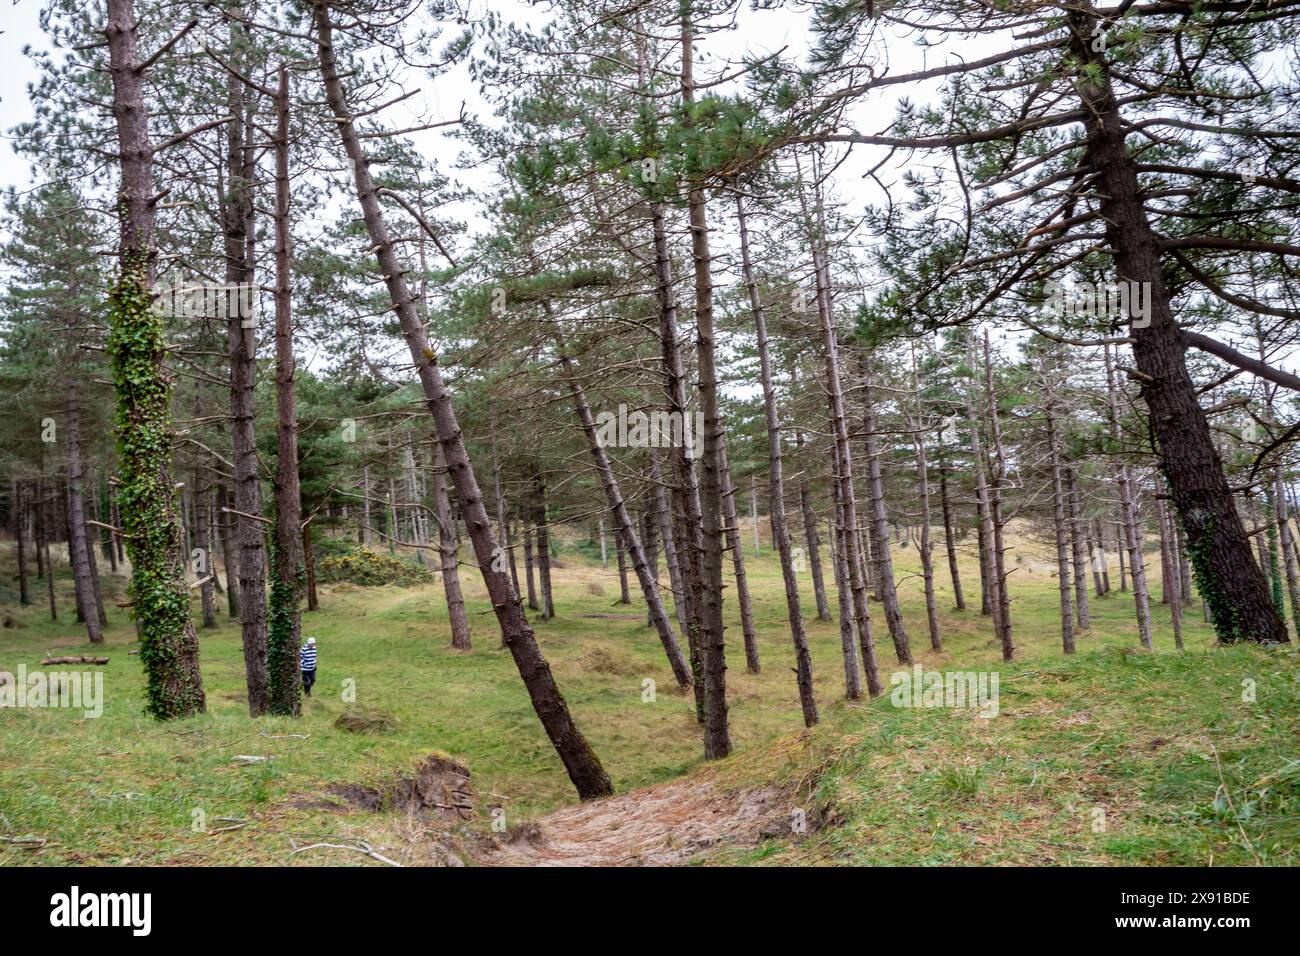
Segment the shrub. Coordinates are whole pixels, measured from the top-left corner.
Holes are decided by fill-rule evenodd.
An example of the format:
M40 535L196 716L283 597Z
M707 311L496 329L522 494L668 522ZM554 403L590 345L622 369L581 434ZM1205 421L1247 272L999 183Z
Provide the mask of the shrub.
M364 548L355 547L345 553L328 556L317 564L317 579L327 583L345 582L365 586L396 585L406 587L432 582L436 577L429 569L413 562L379 554Z

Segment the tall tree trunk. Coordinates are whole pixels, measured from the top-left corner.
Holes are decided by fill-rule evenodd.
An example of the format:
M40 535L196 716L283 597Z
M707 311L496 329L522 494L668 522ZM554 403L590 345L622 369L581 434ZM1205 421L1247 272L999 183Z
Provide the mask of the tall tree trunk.
M956 610L965 610L966 606L959 572L954 532L953 511L948 488L949 469L943 457L942 434L939 440L939 468L941 505L944 528L945 547L949 571L954 591L954 605Z
M831 485L835 522L830 525L831 560L837 592L842 656L844 671L846 697L851 700L861 700L862 687L857 648L855 644L855 621L851 586L851 575L847 561L846 541L837 533L837 526L844 527L843 513L840 500L840 482L832 481Z
M549 538L545 481L539 466L533 475L533 496L532 500L536 553L541 606L541 620L549 620L555 616L552 587Z
M25 530L24 526L25 520L23 494L23 483L13 478L11 482L12 522L16 546L16 555L19 586L19 606L30 606L32 602L30 596L26 558Z
M736 500L737 491L731 473L724 439L719 446L720 467L722 483L723 516L725 521L727 546L731 553L736 584L736 591L741 621L747 671L753 673L760 673L760 662L747 575L745 567Z
M668 490L663 481L662 460L652 449L651 454L655 517L658 524L659 536L662 542L671 591L674 596L674 611L682 634L689 634L689 624L686 613L685 585L678 557Z
M818 528L818 521L813 505L806 472L801 469L799 476L799 496L801 520L803 525L804 539L810 571L812 577L819 620L828 621L832 618L826 591L820 552L820 536ZM796 448L802 450L804 443L803 431L796 431Z
M1138 512L1137 493L1130 466L1125 461L1120 468L1119 483L1120 503L1124 540L1129 556L1129 571L1132 582L1140 641L1143 647L1149 650L1153 647L1151 632L1150 611L1142 543L1142 524ZM1107 381L1108 410L1112 440L1118 445L1121 437L1110 347L1106 344L1104 351Z
M1056 552L1063 653L1068 655L1075 653L1074 614L1071 595L1072 584L1070 562L1070 548L1067 528L1066 505L1067 494L1062 476L1061 457L1056 426L1051 404L1046 408L1046 418L1053 487L1053 524Z
M180 523L176 512L169 431L171 385L163 367L166 350L161 319L152 305L155 204L152 168L154 148L148 133L148 111L144 101L145 70L137 55L136 17L132 0L107 0L105 32L109 49L113 104L122 177L119 202L121 234L119 275L110 296L110 330L108 346L115 380L117 436L123 524L132 571L131 596L147 681L146 712L162 720L202 713L205 708L196 632L190 615Z
M912 423L920 509L920 530L918 547L921 564L929 635L932 649L936 651L942 651L942 640L938 616L935 592L931 529L931 496L928 463L925 445L925 432L922 427L921 417L923 413L920 391L915 372L915 359L913 359L913 380L912 385L917 405L915 418Z
M1176 649L1182 651L1184 647L1182 633L1182 606L1180 590L1181 583L1177 568L1177 561L1174 554L1176 547L1176 538L1173 527L1174 522L1163 500L1156 499L1157 520L1160 528L1160 538L1163 563L1170 568L1170 581L1173 592L1169 601L1172 627Z
M808 230L813 236L813 253L816 296L826 373L828 406L834 445L833 477L838 489L838 537L840 549L844 551L845 571L852 593L855 622L870 696L875 699L883 692L872 632L864 562L861 558L856 495L853 483L853 464L843 390L828 267L822 238L816 234L803 192L801 176L800 200Z
M912 664L909 641L898 599L893 570L888 520L878 436L876 432L877 420L869 381L865 373L862 378L863 398L863 415L862 420L866 449L871 500L870 504L874 529L873 543L875 562L876 588L884 609L886 619L899 664ZM865 359L860 367L865 371Z
M448 610L452 647L459 650L469 650L471 646L471 634L458 572L458 554L459 544L446 479L446 465L442 450L439 445L435 450L432 477L437 522L439 527L439 549L444 590Z
M1171 495L1187 535L1195 572L1221 643L1244 640L1290 642L1285 625L1272 603L1266 579L1251 559L1248 544L1194 384L1186 368L1184 341L1173 315L1162 268L1160 242L1147 217L1135 159L1126 146L1126 127L1111 83L1109 62L1089 42L1099 21L1090 5L1068 11L1071 56L1078 65L1076 89L1090 121L1087 126L1087 146L1080 166L1097 173L1095 184L1108 243L1112 250L1119 280L1140 283L1149 290L1150 320L1129 330L1137 367L1143 378L1141 389Z
M274 484L275 518L268 640L269 711L277 715L296 716L301 712L299 653L301 625L301 600L304 576L301 530L302 523L295 382L295 365L292 305L292 252L291 247L289 157L290 88L287 64L280 63L276 95L274 236L275 284L274 298L275 318L277 464Z
M92 556L85 523L83 477L81 454L80 397L76 384L77 376L69 376L67 391L68 407L67 427L69 544L77 602L82 609L88 637L90 643L102 643L104 639L95 600L93 578L90 562Z
M1006 476L1006 466L1002 440L998 399L994 385L989 333L986 328L983 341L984 355L985 398L988 412L992 446L991 450L992 480L988 490L991 543L990 558L993 571L991 587L995 593L997 612L994 617L1001 644L1003 661L1012 661L1014 654L1012 635L1011 609L1009 600L1004 537L1004 524L1001 508L1002 500L1001 489Z
M215 504L214 518L217 524L226 575L226 592L229 617L236 618L240 616L238 569L238 554L233 542L232 526L233 520L227 509L230 504L230 498L224 485L218 484L215 489Z
M312 538L313 534L312 523L309 518L303 525L301 533L303 553L304 581L306 600L306 610L310 612L319 610L319 601L315 571L315 558Z
M1275 468L1273 499L1276 523L1280 537L1281 555L1284 566L1293 621L1300 630L1300 568L1297 564L1282 472L1282 467Z
M49 551L48 507L44 500L44 484L42 480L38 480L36 488L34 522L35 547L38 554L42 555L45 569L45 578L51 621L55 623L58 619L54 580L54 574Z
M215 628L217 624L215 613L215 594L213 582L216 577L216 568L215 557L212 550L212 539L208 503L210 495L209 489L203 485L202 469L196 466L191 473L195 506L197 543L203 558L200 568L199 577L201 583L199 587L203 628L208 629Z
M702 550L700 501L694 464L685 440L685 424L691 420L687 400L685 375L678 338L677 306L663 205L655 205L651 207L652 233L655 251L656 294L660 321L660 340L669 415L683 423L681 446L670 449L669 458L673 472L671 494L672 540L678 566L681 588L677 598L685 618L697 716L700 723L705 721L705 687L701 638L701 554ZM700 436L694 435L694 442L700 442Z
M795 672L805 726L813 726L819 719L814 691L811 659L803 617L790 533L785 512L784 464L782 450L781 428L773 377L765 314L752 263L746 214L742 197L739 192L735 196L742 262L742 272L755 325L760 362L760 380L763 393L765 422L768 440L769 518L782 572L786 604L795 656ZM757 672L757 656L756 652L752 671ZM847 646L852 649L852 635ZM857 677L854 665L853 678Z
M1078 489L1077 470L1072 464L1066 468L1067 488L1066 506L1072 551L1076 621L1080 630L1087 629L1090 625L1090 611L1087 582L1088 566L1086 553L1087 545L1081 524L1081 508Z
M508 647L538 715L582 800L612 794L611 780L574 722L506 574L491 566L496 545L452 401L405 282L402 266L386 227L370 170L337 69L327 0L314 0L313 7L321 72L328 101L353 168L363 215L393 306L406 338L465 519L475 556Z
M266 557L264 543L265 525L261 518L260 478L254 426L255 419L256 339L255 319L250 315L257 302L257 294L251 290L256 277L248 250L253 233L254 146L248 141L252 129L246 126L247 94L243 82L233 75L228 76L227 107L234 120L226 124L226 148L227 192L222 198L226 284L240 291L234 294L241 307L231 309L227 324L230 367L232 454L235 494L234 534L238 551L242 642L250 716L264 715L269 705L269 680L267 654Z
M704 746L706 759L721 759L731 753L726 696L726 677L722 563L724 434L719 403L714 339L712 262L709 244L705 194L701 185L695 182L687 192L694 278L697 370L700 406L704 421L703 454L701 460L699 491L703 546L700 565L700 641L705 693ZM688 121L695 101L695 83L693 73L693 6L688 0L683 5L681 17L681 97Z
M630 605L630 596L626 550L622 535L616 531L615 536L616 555L620 586L619 604ZM603 536L603 523L602 525L602 538Z
M523 539L527 592L527 608L534 610L538 609L533 550L533 533L530 514L526 510L523 521Z

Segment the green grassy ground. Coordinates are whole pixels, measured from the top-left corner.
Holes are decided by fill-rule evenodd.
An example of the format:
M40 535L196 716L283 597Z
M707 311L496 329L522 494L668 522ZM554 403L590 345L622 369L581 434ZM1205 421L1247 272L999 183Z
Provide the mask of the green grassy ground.
M1055 580L1031 560L1012 577L1018 662L1005 668L987 618L951 611L950 593L940 590L946 651L929 651L913 551L897 552L905 610L914 648L924 666L999 671L1001 714L988 721L960 709L895 709L887 697L860 705L843 702L838 625L814 622L810 633L822 725L807 734L801 728L778 566L769 553L750 567L764 672L745 674L738 622L729 631L729 690L735 757L705 769L690 700L679 696L641 608L616 605L617 577L566 549L556 574L558 619L536 625L560 686L620 791L695 772L735 787L779 782L802 787L809 810L833 824L807 836L713 857L744 863L1294 863L1300 841L1299 687L1293 651L1217 647L1197 608L1187 612L1184 655L1174 654L1166 607L1155 605L1157 653L1138 654L1131 598L1121 593L1093 603L1094 624L1070 661L1060 653ZM0 842L0 864L367 863L364 857L292 850L311 843L364 838L418 863L423 832L413 820L320 807L318 797L334 784L384 784L438 750L469 765L483 815L465 828L486 831L486 807L502 806L514 822L573 801L570 785L534 715L471 568L465 577L475 644L470 653L452 652L439 588L322 588L322 609L303 620L320 645L319 684L302 720L248 718L237 625L200 632L208 714L164 725L142 717L142 680L131 623L117 611L107 632L104 715L90 721L69 710L0 710L0 838L44 837L44 847ZM44 654L90 652L77 625L5 603L3 610L27 626L0 631L0 670L37 667ZM353 707L381 711L397 720L391 732L361 735L334 728L334 720ZM883 672L895 670L882 613L876 616ZM62 608L70 610L70 580L59 578ZM643 701L644 679L657 681L656 700ZM237 754L273 757L251 766L235 762ZM356 705L341 699L347 681L356 686ZM1255 702L1243 701L1243 681L1254 681ZM967 570L967 592L976 592L976 575Z

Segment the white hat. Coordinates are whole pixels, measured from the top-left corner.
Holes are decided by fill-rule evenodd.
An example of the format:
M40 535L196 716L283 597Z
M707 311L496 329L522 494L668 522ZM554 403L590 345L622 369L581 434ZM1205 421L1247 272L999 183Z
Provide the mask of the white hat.
M307 640L307 644L312 645L316 644L316 639L313 637L309 637Z

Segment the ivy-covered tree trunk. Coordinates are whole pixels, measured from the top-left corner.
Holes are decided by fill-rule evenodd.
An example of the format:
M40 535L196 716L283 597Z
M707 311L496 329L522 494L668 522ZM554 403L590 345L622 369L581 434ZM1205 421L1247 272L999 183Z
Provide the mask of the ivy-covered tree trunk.
M154 218L152 153L144 95L144 71L137 55L136 20L132 0L108 0L106 29L122 180L118 203L121 230L119 272L110 296L108 345L116 397L115 424L120 481L118 496L132 574L129 594L140 643L140 658L147 674L145 711L162 720L204 712L205 698L200 674L198 640L190 614L181 530L171 469L170 399L172 384L164 369L165 347L162 317L152 301Z
M267 659L270 713L296 717L301 711L299 666L300 608L304 574L300 532L301 508L292 305L289 158L289 80L287 66L280 65L276 100L275 163L275 201L274 210L276 402L277 458L275 480L275 523L267 641Z
M528 691L535 710L582 800L611 795L613 787L599 760L574 722L527 620L507 573L493 567L496 543L452 401L404 277L404 271L383 217L375 186L338 71L327 0L314 0L313 9L320 68L328 103L353 170L363 217L395 312L408 345L465 519L476 558L507 646Z
M1254 563L1223 467L1186 364L1185 344L1173 313L1162 267L1160 240L1153 230L1144 207L1136 162L1126 146L1127 130L1109 75L1110 65L1089 43L1098 19L1090 6L1069 11L1070 52L1079 72L1076 84L1080 101L1090 119L1087 125L1087 146L1080 165L1094 174L1107 243L1113 251L1118 280L1141 283L1149 290L1150 320L1131 330L1133 355L1142 378L1140 393L1149 410L1149 419L1172 498L1184 528L1198 587L1209 609L1220 642L1254 641L1289 642L1287 630L1273 604L1265 576Z

